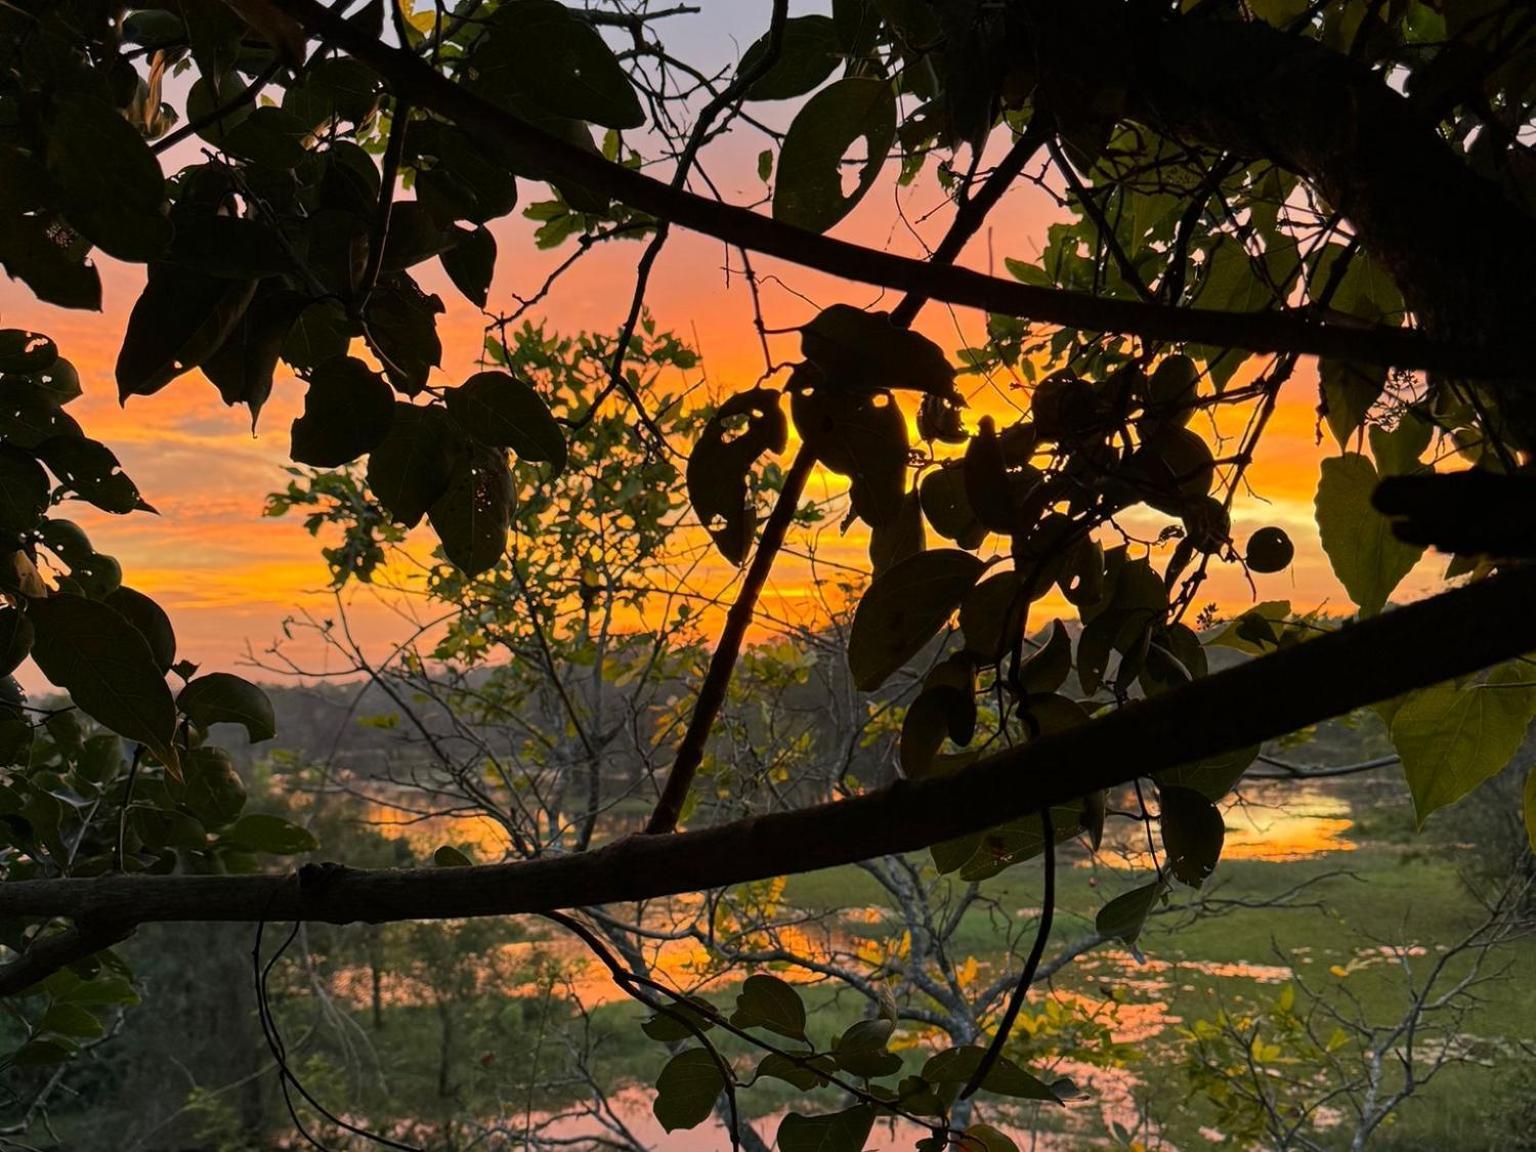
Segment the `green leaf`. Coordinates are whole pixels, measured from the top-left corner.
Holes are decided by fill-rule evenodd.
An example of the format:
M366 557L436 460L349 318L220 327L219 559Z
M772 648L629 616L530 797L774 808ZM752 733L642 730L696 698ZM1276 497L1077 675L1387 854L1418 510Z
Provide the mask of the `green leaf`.
M455 228L457 242L438 256L443 268L456 288L472 303L483 310L486 306L496 263L497 249L495 236L482 225L473 229Z
M1148 917L1164 890L1164 883L1159 880L1123 893L1110 901L1099 910L1095 920L1095 929L1101 936L1118 938L1128 945L1134 945L1142 930Z
M457 459L447 490L428 510L429 520L439 536L448 559L468 576L476 576L494 567L505 551L514 496L505 449L474 445Z
M754 100L792 99L809 93L827 79L842 60L842 54L833 20L821 14L788 18L783 27L780 50L772 65L755 79L747 90L747 98ZM749 76L767 60L770 49L770 36L766 33L746 50L737 69L737 76Z
M226 673L211 673L196 678L187 683L176 699L177 706L189 720L203 730L216 723L231 723L243 725L253 743L273 738L276 733L275 717L270 700L262 689L239 676Z
M54 1002L47 1010L36 1026L36 1032L53 1034L74 1039L88 1039L101 1036L105 1030L96 1016L81 1006L65 1002Z
M349 356L329 360L315 369L310 377L302 415L292 423L290 456L294 461L330 469L347 463L377 447L388 434L395 411L395 401L391 388L380 375L359 360Z
M183 771L185 786L184 802L207 828L219 828L235 820L243 809L247 797L246 788L228 752L223 749L205 746L193 749L184 756Z
M76 596L57 594L33 601L28 609L37 633L31 656L50 682L67 692L80 709L110 730L142 744L173 772L177 771L178 759L172 741L176 725L176 705L147 641L124 617L107 605Z
M706 1000L691 997L667 1004L666 1009L642 1021L641 1028L648 1037L659 1042L671 1044L690 1039L715 1027L716 1009Z
M821 234L844 218L870 189L884 164L895 136L896 106L890 81L869 77L848 77L833 83L813 96L799 111L789 128L780 152L773 201L773 215L776 220ZM864 144L857 185L850 195L843 194L842 160L860 139Z
M514 451L520 459L553 463L556 476L563 470L567 457L565 437L545 402L530 385L504 372L482 372L471 377L458 388L447 390L444 397L448 413L468 435L482 444Z
M1224 841L1225 829L1223 818L1213 802L1201 793L1188 788L1167 785L1159 787L1162 839L1169 869L1178 880L1197 888L1214 870L1219 860Z
M1370 409L1380 396L1386 384L1387 371L1385 367L1324 358L1319 361L1319 371L1322 405L1329 427L1341 449L1347 449L1364 422Z
M856 609L848 650L849 667L861 691L874 691L919 652L935 636L976 583L986 564L974 555L957 549L939 549L920 553L895 564L867 588Z
M1391 718L1390 737L1400 757L1413 800L1417 823L1421 826L1434 810L1453 803L1502 770L1519 750L1536 707L1536 690L1528 667L1513 662L1496 668L1484 681L1466 684L1444 683L1408 694Z
M980 1123L968 1126L965 1130L959 1146L972 1152L1019 1152L1017 1144L1003 1132L992 1125Z
M653 1112L666 1132L695 1128L710 1116L715 1101L724 1089L725 1082L715 1056L706 1048L694 1047L675 1054L664 1067L656 1083L657 1094L653 1104Z
M1021 666L1019 675L1023 690L1029 695L1055 693L1066 680L1071 671L1071 637L1060 619L1053 621L1050 635L1043 647L1033 653Z
M747 976L738 995L737 1007L730 1021L739 1028L760 1027L792 1039L803 1040L805 1036L806 1010L798 992L789 984L774 976L758 973Z
M164 213L165 183L159 164L143 137L107 102L74 93L60 98L46 136L46 163L61 192L69 222L90 241L115 258L131 262L144 262L156 257L172 237L172 226Z
M1032 1075L1010 1059L1005 1056L997 1059L980 1086L982 1090L1009 1097L1060 1103L1060 1099L1050 1086ZM963 1046L942 1051L927 1059L922 1071L923 1078L936 1085L960 1086L968 1083L980 1066L985 1050L978 1046Z
M39 455L65 488L96 507L108 512L121 515L134 511L155 511L142 497L135 483L123 470L115 454L102 443L80 436L58 436L43 442L37 449Z
M473 58L485 84L494 84L498 96L505 100L526 100L551 115L620 129L643 127L646 115L622 66L593 25L554 0L512 0L499 8L492 20L489 44Z
M1334 570L1364 618L1380 613L1392 592L1423 555L1424 547L1407 544L1395 538L1388 520L1371 506L1371 496L1379 476L1368 458L1356 453L1350 453L1324 460L1315 505L1322 546Z
M221 836L221 843L256 852L280 855L291 855L315 850L319 845L315 837L307 830L283 818L268 814L250 814L240 818L233 827Z
M416 526L434 503L447 491L462 449L460 436L447 420L445 408L436 405L421 407L397 401L388 435L370 453L366 474L369 488L395 519L409 527Z
M451 845L442 845L436 849L433 855L433 864L439 867L467 867L472 866L472 860L460 849Z
M1214 802L1226 796L1243 776L1259 754L1260 745L1251 745L1214 756L1157 772L1154 777L1160 785L1170 785L1191 789L1200 793Z
M831 1115L810 1116L789 1112L781 1122L777 1134L778 1152L862 1152L869 1137L875 1117L874 1109L865 1103Z
M50 486L47 474L31 454L6 444L0 444L0 530L13 548L17 537L37 527L49 504Z
M756 1078L770 1077L784 1081L803 1091L811 1091L827 1082L825 1076L807 1063L801 1063L782 1053L770 1052L759 1063L756 1072Z

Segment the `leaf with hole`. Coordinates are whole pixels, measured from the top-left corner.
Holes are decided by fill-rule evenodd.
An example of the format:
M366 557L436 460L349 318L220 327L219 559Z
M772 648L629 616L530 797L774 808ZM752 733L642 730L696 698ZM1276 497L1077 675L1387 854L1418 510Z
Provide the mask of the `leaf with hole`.
M890 81L873 77L846 77L817 92L796 114L781 146L773 198L773 216L778 221L818 233L824 232L843 219L872 187L895 140L896 104ZM843 171L847 155L862 141L856 185L845 195Z
M236 675L225 673L210 673L190 680L177 697L176 704L192 723L204 730L217 723L241 724L252 743L272 739L276 733L275 717L270 699L260 687Z

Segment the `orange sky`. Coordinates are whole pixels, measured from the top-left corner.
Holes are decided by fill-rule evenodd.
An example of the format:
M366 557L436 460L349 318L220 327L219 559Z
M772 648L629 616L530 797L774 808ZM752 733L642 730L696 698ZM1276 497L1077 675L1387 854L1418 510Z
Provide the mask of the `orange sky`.
M111 445L160 516L111 517L78 504L67 512L89 529L95 546L120 558L129 583L156 596L172 615L184 655L211 669L237 669L248 644L260 651L280 634L282 619L301 607L323 612L332 605L318 548L295 517L272 521L261 516L265 493L283 485L289 423L300 407L303 384L282 374L254 438L244 409L227 409L199 372L187 375L157 395L118 406L111 370L129 309L142 283L142 269L104 263L104 312L71 312L39 304L20 283L0 281L0 324L48 332L79 369L86 394L70 408L89 434ZM1289 598L1300 608L1349 606L1319 550L1311 506L1321 457L1334 445L1317 443L1315 367L1306 361L1290 383L1249 476L1259 498L1240 497L1233 526L1236 540L1267 522L1282 525L1297 543L1298 558L1291 571L1257 578L1260 599ZM750 298L740 275L726 277L723 246L699 236L675 233L654 274L649 306L660 324L697 343L713 391L751 386L763 367L751 323ZM639 245L627 241L596 250L555 288L541 312L555 329L616 328L628 302ZM930 180L900 191L886 179L836 231L843 237L920 256L913 228L931 244L947 222L938 193ZM769 327L788 327L810 318L813 304L876 304L877 291L759 260ZM963 261L984 270L1005 255L1035 256L1054 210L1043 192L1024 184L994 214L994 231L977 238ZM495 225L502 256L491 296L492 308L512 306L511 292L530 293L565 252L537 253L528 223L515 215ZM449 286L434 261L418 270L449 307L439 324L446 351L441 382L454 384L467 375L482 344L481 317ZM725 195L742 204L761 200L764 190L755 173L756 141L728 141L705 155L709 170ZM949 351L976 342L982 317L931 304L917 325ZM367 593L353 593L357 633L377 649L402 630L400 621ZM1207 585L1208 598L1233 609L1253 598L1240 574L1220 570ZM977 412L1010 410L1006 383L961 378ZM790 565L777 576L772 594L793 599L804 590L804 572ZM1399 589L1401 595L1428 587L1444 564L1432 557ZM833 558L863 562L863 538L851 536ZM703 583L718 590L731 575L722 567L702 574ZM780 337L779 358L793 358L797 341ZM524 204L543 197L537 185L522 184ZM20 674L30 686L38 682L30 667ZM780 274L793 293L771 279Z

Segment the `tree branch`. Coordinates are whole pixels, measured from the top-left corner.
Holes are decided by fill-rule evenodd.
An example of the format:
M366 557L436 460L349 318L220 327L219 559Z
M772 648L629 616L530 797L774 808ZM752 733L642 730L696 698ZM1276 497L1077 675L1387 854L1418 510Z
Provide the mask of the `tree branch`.
M1300 313L1236 313L1103 298L1084 293L1015 283L962 268L936 266L794 228L750 210L698 196L612 162L549 135L458 86L412 54L387 45L327 11L314 0L272 0L275 7L385 76L398 96L537 158L540 178L567 180L602 191L640 210L726 242L850 280L915 293L956 304L1092 332L1127 332L1155 340L1203 343L1258 352L1294 352L1487 377L1527 378L1530 370L1525 350L1499 343L1485 344L1436 340L1410 329L1326 324Z
M65 916L131 924L156 921L299 919L344 923L502 915L653 898L831 867L877 856L918 850L1154 773L1270 738L1536 649L1536 570L1521 569L1437 596L1215 674L1153 699L1136 702L1086 725L995 754L948 778L899 782L856 798L667 836L632 836L588 853L457 869L362 870L315 864L285 876L123 876L15 881L0 885L0 917Z

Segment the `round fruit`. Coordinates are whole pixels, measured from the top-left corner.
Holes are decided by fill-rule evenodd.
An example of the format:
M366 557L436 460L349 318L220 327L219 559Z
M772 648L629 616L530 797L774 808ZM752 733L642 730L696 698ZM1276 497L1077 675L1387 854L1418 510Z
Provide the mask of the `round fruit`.
M1196 363L1188 356L1173 355L1160 362L1148 381L1146 406L1150 417L1180 425L1186 424L1194 411L1193 403L1196 399L1199 373Z
M1279 572L1290 565L1294 556L1294 546L1285 532L1278 527L1270 526L1258 529L1249 539L1245 557L1248 568L1260 573L1270 573Z

